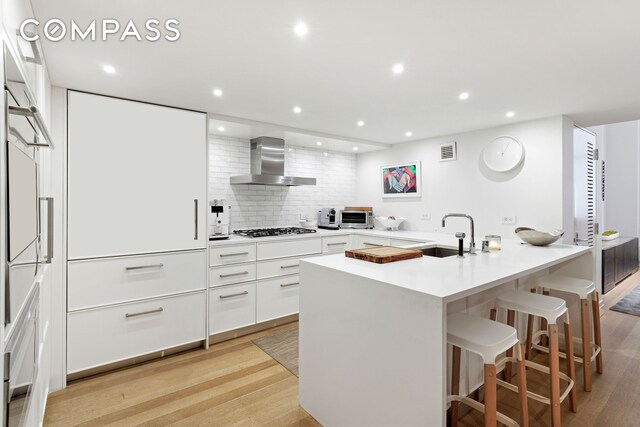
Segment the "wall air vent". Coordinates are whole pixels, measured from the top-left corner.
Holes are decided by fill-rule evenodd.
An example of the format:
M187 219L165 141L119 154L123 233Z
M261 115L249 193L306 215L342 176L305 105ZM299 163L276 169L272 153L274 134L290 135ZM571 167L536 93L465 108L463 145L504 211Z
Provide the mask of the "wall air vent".
M457 160L457 152L456 141L440 145L440 161L450 161Z

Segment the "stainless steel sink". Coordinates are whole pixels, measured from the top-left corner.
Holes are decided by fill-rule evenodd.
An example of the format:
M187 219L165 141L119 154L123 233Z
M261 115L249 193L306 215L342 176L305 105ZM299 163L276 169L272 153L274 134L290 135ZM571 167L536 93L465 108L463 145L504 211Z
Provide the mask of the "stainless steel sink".
M427 256L439 258L443 258L457 255L458 251L454 249L448 248L439 247L435 246L437 247L425 248L421 249L423 256Z

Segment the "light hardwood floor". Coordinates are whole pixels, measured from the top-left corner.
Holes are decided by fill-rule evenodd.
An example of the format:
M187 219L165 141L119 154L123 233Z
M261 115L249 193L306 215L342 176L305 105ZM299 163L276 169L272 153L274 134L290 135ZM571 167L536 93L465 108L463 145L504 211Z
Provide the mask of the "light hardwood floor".
M126 369L74 382L65 389L49 396L45 420L46 426L159 425L272 426L319 426L317 422L297 405L298 379L252 343L252 339L281 330L298 327L296 322L273 329L211 346L209 350L196 350ZM609 307L640 282L640 273L636 273L605 296L605 313L602 320L604 356L604 376L594 374L592 393L582 391L581 375L578 376L578 411L575 415L568 410L568 402L563 403L562 414L563 426L640 426L640 317L609 311ZM550 426L549 409L545 406L530 400L530 425L535 426ZM501 390L499 394L499 409L517 420L517 395ZM460 426L482 426L482 416L472 411L461 420ZM532 374L528 380L531 388L543 388L543 381Z

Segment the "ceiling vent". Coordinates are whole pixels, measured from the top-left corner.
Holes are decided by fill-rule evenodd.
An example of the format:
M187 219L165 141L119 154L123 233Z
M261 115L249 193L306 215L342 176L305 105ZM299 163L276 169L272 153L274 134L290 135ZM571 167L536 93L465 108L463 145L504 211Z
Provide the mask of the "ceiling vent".
M457 153L456 142L452 142L445 144L440 145L440 161L450 161L457 160Z

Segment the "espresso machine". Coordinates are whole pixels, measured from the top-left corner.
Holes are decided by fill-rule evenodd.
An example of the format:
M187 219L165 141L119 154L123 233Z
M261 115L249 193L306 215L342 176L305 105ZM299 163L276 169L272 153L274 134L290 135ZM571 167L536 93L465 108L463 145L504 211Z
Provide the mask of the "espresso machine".
M219 240L228 239L230 234L230 206L226 205L225 204L223 199L215 199L210 201L209 206L209 240Z

